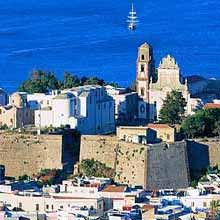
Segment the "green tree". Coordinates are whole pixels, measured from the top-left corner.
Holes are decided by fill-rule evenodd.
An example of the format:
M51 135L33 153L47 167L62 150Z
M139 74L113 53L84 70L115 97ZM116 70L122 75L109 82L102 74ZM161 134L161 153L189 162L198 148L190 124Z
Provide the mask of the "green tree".
M181 129L183 133L184 133L187 138L192 138L199 137L203 136L205 129L205 112L203 111L199 111L193 115L186 118L183 122L181 126Z
M64 74L63 84L63 88L65 89L68 88L72 88L80 85L80 78L79 80L78 76L72 75L70 73L66 72Z
M187 103L183 96L181 92L177 90L173 90L169 93L168 93L166 98L163 102L163 103L162 107L160 111L159 118L162 123L166 123L174 125L175 124L180 124L182 121L184 117L185 109Z
M55 75L51 72L47 72L40 70L34 70L31 74L30 78L22 83L18 89L20 91L30 93L45 93L49 91L50 90L59 89L61 85L60 81L56 79Z
M194 115L190 116L187 117L183 122L181 126L181 130L185 137L189 138L204 137L208 137L219 136L220 134L220 110L218 109L210 109L206 110L202 109L203 110L198 110Z
M19 86L18 91L30 93L46 93L50 91L51 90L57 90L71 88L79 86L88 85L101 85L99 86L111 85L118 88L118 84L113 82L109 83L104 81L104 80L97 77L89 77L89 78L84 76L80 78L79 77L68 72L65 72L62 81L58 80L53 72L49 72L40 70L33 70L29 78L29 79L26 80Z
M96 77L91 77L87 79L84 83L84 85L97 85L104 86L105 85L105 81L102 79L100 79Z

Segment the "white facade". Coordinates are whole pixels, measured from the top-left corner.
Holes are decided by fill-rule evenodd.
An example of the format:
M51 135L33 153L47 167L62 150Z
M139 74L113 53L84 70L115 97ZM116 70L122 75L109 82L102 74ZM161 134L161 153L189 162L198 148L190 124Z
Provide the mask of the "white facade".
M138 53L137 64L136 89L138 93L139 98L138 109L138 118L142 121L149 122L153 122L159 120L159 114L163 104L163 101L172 90L177 90L181 92L187 103L185 111L186 115L192 114L194 109L199 105L200 105L199 100L191 100L191 95L201 93L206 88L207 84L207 80L202 79L197 77L193 77L190 84L185 80L182 77L180 73L180 69L174 58L169 55L163 58L160 64L156 74L154 70L154 63L152 50L150 46L145 43L139 47Z
M31 94L27 94L27 102L29 107L34 110L45 108L52 107L52 99L57 95L56 92L52 92L51 94L37 93Z
M138 96L136 92L127 92L125 88L115 88L111 86L106 86L107 93L114 99L115 103L115 118L118 124L119 123L127 123L132 121L136 119L138 115L138 105L137 107L138 100Z
M190 94L188 90L187 83L182 80L179 67L174 58L169 55L167 57L163 58L163 59L158 69L158 78L156 82L155 83L151 82L149 86L149 117L150 121L154 121L158 120L160 111L162 107L163 103L163 100L165 100L167 96L167 94L171 92L172 90L176 90L181 92L187 103L186 111L188 115L191 112L189 111L190 105Z
M52 124L53 127L58 127L62 125L70 125L71 128L76 128L83 134L99 134L110 133L115 130L114 107L114 101L107 93L104 87L98 86L84 86L62 91L60 95L55 96L52 100L51 110L42 109L35 112L35 126L40 127L48 127Z
M70 118L75 116L75 110L74 112L75 106L75 102L74 104L75 97L70 93L64 93L66 94L61 94L54 97L52 101L53 119L53 125L54 127L58 127L62 125L70 124L69 118L70 120Z
M201 210L203 209L207 209L211 207L211 203L212 201L216 201L220 200L220 195L209 194L207 195L201 195L189 196L181 197L181 199L180 200L185 207L189 207L190 208L194 211L198 210L197 209Z
M52 127L53 125L53 113L51 109L52 108L44 108L46 109L36 110L35 111L35 118L34 116L35 122L35 126L39 128L44 127Z
M104 199L99 196L95 195L91 195L88 197L83 196L83 194L80 196L74 196L74 194L63 193L59 193L48 196L39 195L30 193L26 193L18 195L14 194L12 194L0 193L0 202L4 204L9 204L12 208L15 207L21 208L27 212L49 212L61 210L67 210L74 206L91 208L92 207L96 210L97 214L97 215L101 216L103 214L104 208Z

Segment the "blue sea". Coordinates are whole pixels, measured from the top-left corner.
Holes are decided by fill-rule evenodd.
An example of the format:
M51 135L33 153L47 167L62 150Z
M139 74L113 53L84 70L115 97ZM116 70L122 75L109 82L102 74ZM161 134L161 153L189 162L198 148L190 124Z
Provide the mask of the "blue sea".
M62 78L63 72L68 71L75 74L101 77L108 81L115 81L124 86L128 86L135 77L135 65L137 53L137 47L144 42L149 42L153 47L157 66L162 57L169 53L175 57L182 70L183 75L199 74L208 77L219 77L220 71L220 0L214 0L135 0L131 1L127 0L30 0L0 0L0 86L10 91L14 91L22 81L27 78L33 69L42 69L55 72L59 78ZM132 2L134 3L140 22L136 31L132 32L126 28L126 18Z

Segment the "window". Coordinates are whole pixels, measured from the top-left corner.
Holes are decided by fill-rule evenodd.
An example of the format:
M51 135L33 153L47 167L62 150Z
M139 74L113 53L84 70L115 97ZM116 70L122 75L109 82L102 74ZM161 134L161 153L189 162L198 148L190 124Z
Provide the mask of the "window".
M141 88L141 96L145 96L145 89L143 88Z
M170 140L170 136L171 135L167 134L167 140Z
M47 211L49 209L49 205L47 203L46 207Z
M205 202L203 202L203 206L206 207L207 207L207 203Z
M141 64L141 72L144 72L145 70L145 68L144 64Z
M2 110L0 108L0 114L2 114Z
M191 204L191 207L195 207L193 206L195 205L193 201Z
M39 204L36 204L36 211L39 211Z
M141 58L141 60L145 60L145 57L142 53Z
M63 209L63 206L61 204L60 209Z
M52 204L51 207L52 211L54 208Z
M22 204L23 203L19 202L19 208L22 208Z

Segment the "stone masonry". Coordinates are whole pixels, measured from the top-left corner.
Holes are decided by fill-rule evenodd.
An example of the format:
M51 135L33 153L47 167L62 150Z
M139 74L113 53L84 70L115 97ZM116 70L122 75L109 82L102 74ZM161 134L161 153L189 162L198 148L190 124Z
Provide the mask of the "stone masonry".
M66 140L65 135L36 135L11 132L0 133L0 164L5 165L6 172L6 176L17 177L21 176L25 174L31 176L36 173L43 169L63 169L64 165L68 165L73 168L74 161L78 159L77 155L74 155L76 146L74 146L74 139L70 133L69 141ZM72 143L70 143L72 139Z
M101 162L114 169L116 173L115 180L124 183L135 185L141 185L148 189L169 188L179 188L189 186L188 157L187 159L186 142L178 142L168 145L163 143L155 145L144 145L125 142L120 140L115 136L82 136L81 139L80 160L93 158Z

